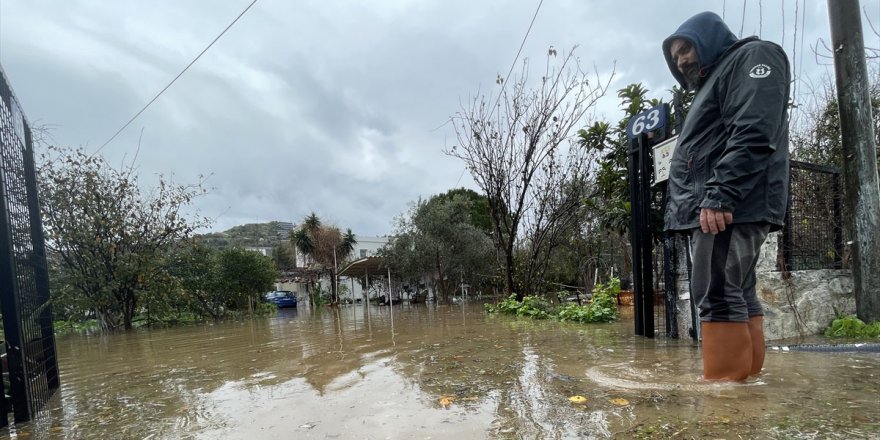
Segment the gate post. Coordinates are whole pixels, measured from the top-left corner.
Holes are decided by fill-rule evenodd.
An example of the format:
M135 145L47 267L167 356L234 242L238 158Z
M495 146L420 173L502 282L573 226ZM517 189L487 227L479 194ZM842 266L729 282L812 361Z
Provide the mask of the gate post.
M630 140L629 157L629 192L631 211L631 217L630 240L632 248L635 334L653 338L654 334L653 304L652 243L652 235L650 227L650 173L652 164L649 160L649 154L650 142L646 133L642 132Z

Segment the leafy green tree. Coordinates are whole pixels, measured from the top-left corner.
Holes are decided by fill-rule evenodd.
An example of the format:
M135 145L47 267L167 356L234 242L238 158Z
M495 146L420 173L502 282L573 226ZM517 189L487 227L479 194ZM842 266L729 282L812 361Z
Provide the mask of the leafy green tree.
M580 252L585 258L583 267L588 271L581 274L589 280L589 271L601 270L607 274L609 260L603 256L621 254L624 277L631 272L631 256L628 250L621 252L621 246L630 230L631 218L631 205L629 193L628 164L629 141L625 132L631 118L644 110L662 104L661 100L648 97L649 90L639 84L631 84L619 90L617 94L624 117L617 122L599 121L579 132L579 140L582 146L596 154L598 159L593 169L595 173L591 193L584 202L590 214L582 230L590 232L588 236L573 237L569 245L582 248ZM653 204L652 223L655 240L662 238L664 195L663 186L652 189ZM686 115L694 94L678 87L673 87L671 94L680 111L673 110L667 129L676 126L678 114ZM654 138L665 137L666 131L657 131L648 134ZM592 285L591 279L585 285Z
M473 190L465 188L456 188L434 197L450 200L457 196L461 196L470 202L469 223L478 229L485 232L488 236L492 234L492 222L488 200L486 196L480 194Z
M423 276L429 276L444 302L450 303L453 286L464 280L476 286L492 271L493 245L486 231L475 225L472 217L474 212L481 213L480 196L464 191L454 190L444 194L434 196L427 201L419 200L406 215L400 216L394 236L380 254L391 268L403 278L418 282Z
M644 110L660 104L660 100L647 98L648 90L640 84L631 84L618 91L624 117L614 125L606 121L597 121L593 125L579 131L579 140L582 146L597 153L599 157L595 170L595 186L593 195L587 202L588 206L599 213L598 220L604 228L623 234L629 231L631 205L628 190L628 156L629 144L626 132L626 128L631 118ZM681 89L675 88L673 93L682 93Z
M217 255L218 251L214 250L201 240L189 240L180 242L175 248L170 259L170 266L169 271L176 281L182 298L186 298L188 308L201 316L205 316L215 321L222 319L232 303L230 296L220 285Z
M232 248L220 252L217 259L217 281L219 285L215 287L221 292L225 292L239 310L243 309L245 304L249 312L253 313L254 303L259 301L259 295L273 288L276 276L273 260L254 251L248 251L238 248Z
M41 158L38 173L44 227L48 252L53 256L49 260L58 266L52 270L59 276L58 282L69 287L64 292L76 298L77 307L87 306L95 315L103 329L131 329L134 317L139 312L143 296L160 291L167 278L165 256L174 242L189 237L195 229L210 224L206 219L191 219L183 215L182 210L204 191L200 185L175 185L160 177L157 187L147 192L142 191L133 166L117 170L112 167L100 156L90 156L82 150L48 146Z

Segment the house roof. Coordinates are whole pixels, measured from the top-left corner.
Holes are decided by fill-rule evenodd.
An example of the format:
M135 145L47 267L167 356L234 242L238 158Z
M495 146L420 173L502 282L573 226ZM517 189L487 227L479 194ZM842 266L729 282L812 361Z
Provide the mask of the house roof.
M361 258L350 263L341 270L339 272L338 276L361 277L365 275L374 276L388 276L388 269L384 264L384 259L376 256L368 256L370 257Z

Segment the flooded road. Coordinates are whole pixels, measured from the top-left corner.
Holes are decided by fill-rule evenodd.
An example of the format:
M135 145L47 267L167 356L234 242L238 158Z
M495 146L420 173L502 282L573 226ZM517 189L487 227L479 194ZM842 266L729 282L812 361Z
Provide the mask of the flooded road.
M562 324L486 314L481 304L449 306L411 305L388 307L347 306L337 310L282 310L277 316L253 321L97 336L68 336L57 338L62 387L37 421L17 427L11 437L49 439L423 439L732 438L880 438L880 354L768 352L763 379L738 386L699 383L700 353L689 340L651 340L633 336L631 321L593 325ZM586 403L571 403L571 396L584 396Z

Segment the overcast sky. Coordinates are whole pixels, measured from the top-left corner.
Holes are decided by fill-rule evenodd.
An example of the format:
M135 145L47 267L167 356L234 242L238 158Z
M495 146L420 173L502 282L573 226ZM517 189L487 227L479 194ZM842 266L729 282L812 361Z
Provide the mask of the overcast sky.
M521 55L542 62L551 44L560 52L576 45L580 61L606 75L617 65L611 94L598 105L597 117L619 120L615 89L639 81L663 98L673 83L660 51L660 42L690 16L709 9L723 16L735 34L752 35L783 44L803 80L816 82L832 68L818 64L810 48L821 38L829 40L826 1L726 0L705 1L545 0L538 10L539 1L461 0L339 1L260 0L188 71L101 153L114 165L133 160L140 132L144 132L136 162L143 184L150 185L160 173L178 183L193 183L206 174L210 193L194 202L193 211L215 219L213 231L241 224L276 220L297 222L313 210L323 219L363 235L391 234L393 218L415 200L462 186L477 189L460 161L441 152L455 143L455 133L445 122L476 91L497 92L496 76L506 76L537 8L537 16ZM161 0L142 1L0 0L0 61L31 123L53 125L55 143L97 150L222 31L252 0L201 1ZM875 27L880 25L880 0L861 1ZM880 40L863 19L868 46L880 47Z

